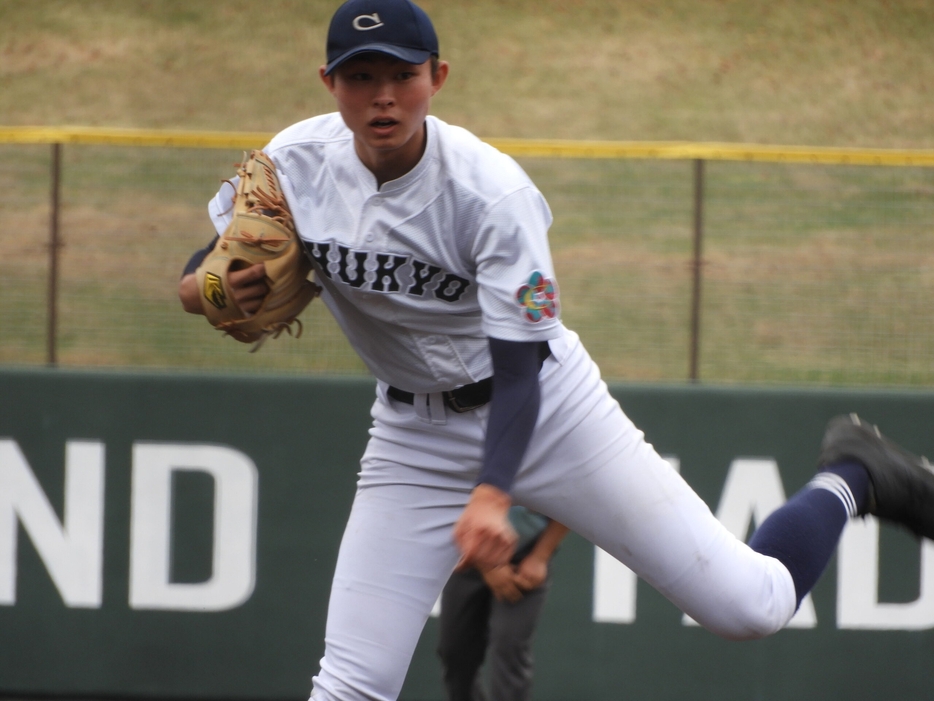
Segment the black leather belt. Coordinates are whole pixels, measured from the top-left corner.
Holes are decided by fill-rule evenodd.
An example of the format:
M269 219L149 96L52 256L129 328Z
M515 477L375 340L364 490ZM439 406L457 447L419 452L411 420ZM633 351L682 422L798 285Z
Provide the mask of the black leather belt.
M441 392L444 405L456 413L463 413L481 407L490 401L492 393L492 376L481 381L452 390ZM388 396L397 401L407 404L414 404L414 393L403 390L390 386L387 391Z
M492 396L493 381L491 376L483 380L451 390L441 392L444 405L456 413L464 413L478 408L488 403ZM410 405L414 404L414 393L399 389L393 386L388 386L387 393L389 397L397 401ZM539 369L550 354L550 349L547 342L542 342L539 357Z

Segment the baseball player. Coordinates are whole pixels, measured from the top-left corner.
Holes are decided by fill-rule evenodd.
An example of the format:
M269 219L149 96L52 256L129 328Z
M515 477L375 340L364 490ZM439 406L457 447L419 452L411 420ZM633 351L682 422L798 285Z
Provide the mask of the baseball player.
M507 519L508 508L519 503L565 525L623 562L699 623L720 636L740 640L767 636L782 628L823 571L848 518L870 513L904 525L926 538L934 536L934 476L919 459L895 447L858 417L838 417L828 424L816 477L757 529L748 546L728 532L694 492L645 439L612 398L578 337L560 322L560 297L547 238L551 215L543 196L515 162L467 132L429 115L430 100L443 86L449 72L429 17L409 0L351 0L338 7L331 21L321 78L338 111L296 123L266 145L322 290L321 297L377 381L370 436L332 581L323 658L310 695L315 701L396 700L420 632L445 582L455 568L491 568L511 560L516 536ZM263 263L230 275L238 301L248 310L265 295ZM194 255L178 287L185 310L202 311L194 270L204 251ZM230 218L230 189L225 185L208 207L218 233Z

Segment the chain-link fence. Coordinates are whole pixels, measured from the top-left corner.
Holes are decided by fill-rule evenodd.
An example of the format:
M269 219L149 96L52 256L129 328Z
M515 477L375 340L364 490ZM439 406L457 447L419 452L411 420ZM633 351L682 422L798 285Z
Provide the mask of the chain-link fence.
M694 373L702 382L933 386L934 378L934 220L934 154L921 152L894 165L847 165L833 162L801 163L784 150L758 151L750 161L698 157L705 151L656 158L635 148L615 159L610 151L552 147L540 151L506 144L548 198L555 217L551 236L566 325L579 332L608 379L680 382ZM59 205L53 218L53 146L0 142L0 365L92 367L358 374L366 372L321 303L315 302L303 314L304 336L269 342L257 353L211 329L201 317L184 314L177 299L177 281L188 256L213 236L205 204L242 155L241 143L231 137L229 149L68 143L60 147ZM57 219L59 247L51 246L52 219Z

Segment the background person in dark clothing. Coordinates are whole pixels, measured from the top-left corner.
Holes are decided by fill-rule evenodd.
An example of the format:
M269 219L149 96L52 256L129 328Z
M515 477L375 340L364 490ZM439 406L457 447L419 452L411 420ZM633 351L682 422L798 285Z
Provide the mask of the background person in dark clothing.
M438 653L441 659L443 679L448 701L524 701L530 699L533 673L532 640L550 584L549 564L556 549L568 530L564 525L520 506L510 507L509 518L519 537L516 554L511 563L482 572L474 567L454 572L442 593ZM488 651L489 691L485 690L480 671Z

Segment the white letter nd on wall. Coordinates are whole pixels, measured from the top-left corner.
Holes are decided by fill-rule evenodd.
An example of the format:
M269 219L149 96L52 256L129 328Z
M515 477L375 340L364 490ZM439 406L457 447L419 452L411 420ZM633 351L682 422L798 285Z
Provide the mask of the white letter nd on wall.
M218 611L233 608L244 603L251 595L255 584L257 501L258 474L254 462L243 453L228 447L213 445L136 443L133 448L133 461L131 507L130 606L135 609ZM204 471L213 477L215 484L213 562L212 577L201 583L170 583L171 503L171 483L173 471Z
M18 531L17 522L21 523L46 567L65 604L77 608L100 608L102 599L103 528L104 498L104 445L97 442L67 441L65 451L64 518L60 521L16 442L7 438L0 441L0 604L13 605L16 600L17 546Z

